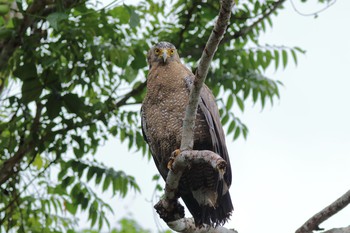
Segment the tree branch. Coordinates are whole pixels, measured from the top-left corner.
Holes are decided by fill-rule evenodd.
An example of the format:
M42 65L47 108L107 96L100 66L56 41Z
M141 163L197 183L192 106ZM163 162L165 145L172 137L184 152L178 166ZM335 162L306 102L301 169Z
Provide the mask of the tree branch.
M332 216L337 213L345 207L350 203L350 190L343 195L331 204L312 217L301 226L296 232L297 233L310 233L315 230L322 230L319 226L320 224Z
M180 149L184 150L193 149L193 131L195 123L195 119L197 110L200 91L206 78L210 64L217 49L219 44L222 39L228 25L231 14L231 12L234 2L233 0L221 0L221 6L218 18L216 22L204 49L196 72L194 83L190 95L189 103L186 109L185 118L183 122L182 137L181 145Z

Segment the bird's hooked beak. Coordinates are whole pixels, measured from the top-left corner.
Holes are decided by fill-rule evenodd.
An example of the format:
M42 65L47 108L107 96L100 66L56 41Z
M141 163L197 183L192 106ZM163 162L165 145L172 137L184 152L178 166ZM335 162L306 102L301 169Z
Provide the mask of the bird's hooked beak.
M165 63L168 56L168 54L167 50L163 50L163 55L162 53L163 61Z

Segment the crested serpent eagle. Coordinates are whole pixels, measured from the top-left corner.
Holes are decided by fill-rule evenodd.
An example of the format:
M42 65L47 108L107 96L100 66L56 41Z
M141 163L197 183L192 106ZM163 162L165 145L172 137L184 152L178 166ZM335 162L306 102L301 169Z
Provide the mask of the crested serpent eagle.
M155 163L163 179L166 180L168 172L167 164L173 151L180 148L181 140L183 119L185 114L185 110L189 99L190 90L195 77L193 73L181 62L175 46L168 42L159 42L151 48L147 55L147 59L149 66L149 72L147 78L147 92L142 105L141 111L142 131L145 139L148 144ZM209 150L214 152L221 156L227 163L225 175L220 178L208 164L193 164L184 173L180 180L178 194L182 199L194 218L196 226L200 226L204 223L212 226L223 225L229 218L233 209L229 192L229 188L231 184L231 170L228 152L226 146L225 137L221 123L218 108L215 102L215 99L208 87L204 84L201 90L194 131L194 150Z

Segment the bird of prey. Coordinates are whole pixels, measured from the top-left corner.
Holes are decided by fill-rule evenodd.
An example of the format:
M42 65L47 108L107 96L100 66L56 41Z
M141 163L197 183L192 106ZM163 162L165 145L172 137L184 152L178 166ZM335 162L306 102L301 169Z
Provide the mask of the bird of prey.
M173 151L180 148L182 131L182 126L186 107L188 103L190 91L195 76L181 61L174 45L168 42L159 42L152 47L148 53L147 58L149 66L149 71L147 79L147 92L142 105L141 110L142 131L145 139L149 145L152 156L159 171L165 181L168 173L167 165ZM214 152L221 156L227 163L226 171L223 177L217 176L211 167L200 164L192 164L191 168L184 172L179 184L178 194L182 199L194 218L196 226L200 226L204 224L215 226L224 224L229 218L233 209L229 192L229 188L231 184L231 170L228 152L226 146L225 137L221 123L218 108L216 104L215 99L208 87L204 84L201 90L194 131L194 150L209 150Z

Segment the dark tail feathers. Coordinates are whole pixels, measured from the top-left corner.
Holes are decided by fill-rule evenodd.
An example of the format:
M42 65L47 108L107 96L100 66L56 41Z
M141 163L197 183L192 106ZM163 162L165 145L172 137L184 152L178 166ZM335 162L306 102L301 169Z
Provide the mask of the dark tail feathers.
M233 206L231 200L229 192L228 192L218 200L219 202L217 207L215 208L208 206L200 206L197 202L192 195L188 194L189 195L183 195L182 198L186 205L189 210L194 218L195 224L197 226L201 226L204 224L210 225L210 226L214 227L225 224L229 219L233 210Z

